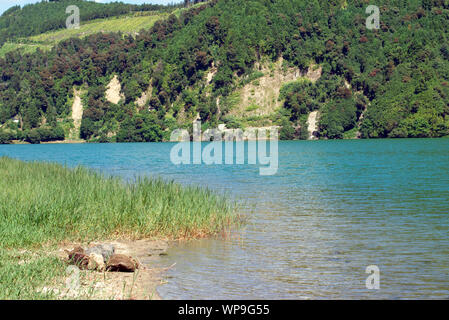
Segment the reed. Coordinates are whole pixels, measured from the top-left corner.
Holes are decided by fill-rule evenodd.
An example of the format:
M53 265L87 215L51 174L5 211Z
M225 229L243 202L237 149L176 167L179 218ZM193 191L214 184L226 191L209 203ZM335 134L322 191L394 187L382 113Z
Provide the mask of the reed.
M182 186L176 183L145 177L136 178L132 183L116 177L109 177L89 169L81 167L71 169L59 164L50 163L24 162L3 157L0 160L0 243L3 248L18 248L38 246L45 244L54 244L64 241L88 241L118 238L147 238L156 237L168 239L195 238L215 235L229 228L240 220L234 203L230 202L225 196L219 195L205 188L190 186Z

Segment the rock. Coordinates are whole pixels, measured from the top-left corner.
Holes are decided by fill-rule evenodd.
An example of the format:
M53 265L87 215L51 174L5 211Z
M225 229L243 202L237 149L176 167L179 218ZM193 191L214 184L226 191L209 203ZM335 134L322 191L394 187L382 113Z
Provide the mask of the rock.
M89 256L89 260L88 267L89 270L94 270L103 271L105 270L105 266L104 257L100 254L95 253L91 253Z
M128 256L120 254L116 254L112 255L107 264L106 269L107 271L124 272L134 272L139 266L137 262L135 260Z
M86 250L86 254L89 255L93 254L94 253L103 256L104 263L108 261L113 254L114 254L115 250L114 246L109 244L104 244L102 245L98 245L94 247L90 248Z
M89 262L89 257L86 253L84 249L80 247L76 247L73 251L69 252L68 253L69 264L70 263L77 265L80 269L87 269Z

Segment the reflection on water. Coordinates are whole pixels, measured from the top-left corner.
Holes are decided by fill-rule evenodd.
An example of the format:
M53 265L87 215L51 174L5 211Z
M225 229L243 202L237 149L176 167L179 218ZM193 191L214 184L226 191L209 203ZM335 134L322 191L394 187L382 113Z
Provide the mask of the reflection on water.
M131 179L136 174L160 175L185 183L203 184L221 192L225 192L242 203L242 211L250 217L248 225L226 240L218 239L195 241L174 246L163 261L166 266L176 262L176 267L169 271L168 283L158 289L162 297L168 299L265 299L374 298L449 298L449 168L449 139L425 140L322 141L306 142L282 142L279 146L280 167L277 176L259 176L258 166L173 166L169 160L170 144L4 146L0 146L0 155L7 155L23 159L58 161L72 166L81 164ZM370 265L378 265L381 273L381 287L379 291L367 290L365 268Z

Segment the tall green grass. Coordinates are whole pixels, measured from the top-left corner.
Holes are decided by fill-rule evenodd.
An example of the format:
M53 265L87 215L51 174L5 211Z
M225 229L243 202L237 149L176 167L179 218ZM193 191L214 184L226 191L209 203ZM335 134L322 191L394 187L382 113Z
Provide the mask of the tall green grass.
M58 164L33 162L29 163L2 157L0 161L0 243L3 248L38 246L45 243L52 244L67 240L86 241L120 237L137 238L152 237L177 238L193 238L213 235L219 233L239 220L234 204L229 202L224 196L218 195L207 189L189 186L185 187L175 183L146 177L138 178L134 183L128 183L117 177L109 177L82 167L71 169Z

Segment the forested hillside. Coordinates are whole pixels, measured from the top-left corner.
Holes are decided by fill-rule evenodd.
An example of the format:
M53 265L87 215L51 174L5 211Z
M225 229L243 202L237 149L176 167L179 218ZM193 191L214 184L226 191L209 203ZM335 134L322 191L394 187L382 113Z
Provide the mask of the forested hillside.
M160 10L169 10L170 6L156 5L138 5L126 4L122 2L117 2L105 4L81 0L50 0L50 3L46 2L41 2L34 4L26 5L22 8L18 5L12 7L4 12L0 17L0 46L8 40L12 40L21 37L25 37L63 28L65 28L68 15L66 11L67 6L76 5L80 10L80 19L85 22L96 19L104 18L126 14L132 11L138 12Z
M83 112L79 130L81 139L100 142L161 141L168 139L172 129L188 126L199 116L205 128L224 123L229 128L255 126L280 125L283 139L307 138L307 118L311 112L318 111L318 125L316 135L321 138L441 137L449 134L449 47L448 38L449 2L442 0L378 0L381 13L380 30L368 30L365 25L369 1L279 0L214 0L196 6L158 22L149 30L138 30L135 36L102 32L80 39L74 38L60 42L48 53L38 51L29 55L12 51L0 60L0 141L23 140L30 142L57 140L72 135L76 124L72 113L75 100L81 99ZM266 104L261 97L261 88L280 87ZM116 90L116 101L110 99L112 85ZM244 100L247 106L240 108Z

